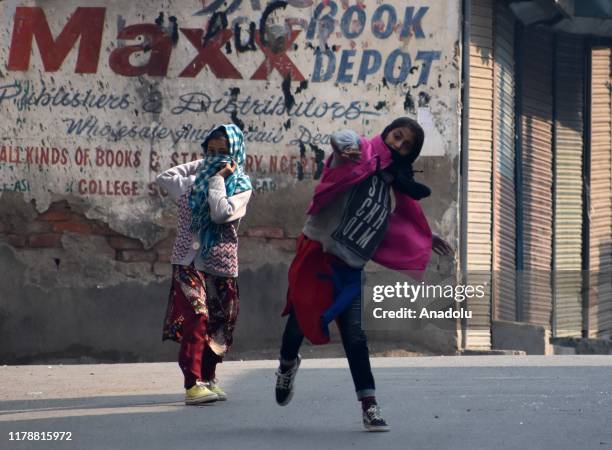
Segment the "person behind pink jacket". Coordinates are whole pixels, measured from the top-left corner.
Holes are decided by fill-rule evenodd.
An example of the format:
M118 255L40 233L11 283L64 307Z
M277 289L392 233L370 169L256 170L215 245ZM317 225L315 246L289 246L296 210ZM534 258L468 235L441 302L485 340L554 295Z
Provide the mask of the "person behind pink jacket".
M358 399L361 403L363 425L369 431L388 431L389 427L383 418L376 400L374 380L370 366L367 339L361 327L361 298L359 286L363 268L370 259L390 268L419 277L426 268L432 249L441 254L450 254L453 250L444 240L432 234L418 201L432 193L428 187L414 180L412 164L418 157L424 141L424 131L417 122L408 118L400 118L393 121L381 134L371 139L360 138L350 130L334 133L332 140L333 153L327 161L322 177L308 209L308 218L298 242L296 255L289 269L289 284L285 314L289 314L282 341L275 393L278 405L287 405L292 398L294 381L300 364L299 349L305 335L314 345L329 342L329 336L325 334L327 316L335 314ZM396 199L394 210L391 205L391 191ZM348 144L338 145L343 139Z

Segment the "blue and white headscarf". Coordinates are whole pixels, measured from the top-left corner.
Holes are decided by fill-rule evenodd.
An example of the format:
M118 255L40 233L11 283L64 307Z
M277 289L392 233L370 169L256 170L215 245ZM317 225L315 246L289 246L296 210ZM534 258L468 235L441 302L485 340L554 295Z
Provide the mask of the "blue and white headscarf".
M229 196L252 189L250 178L244 171L244 165L246 157L242 130L233 124L225 124L214 128L206 135L202 145L205 147L210 135L217 130L223 129L227 137L229 146L229 155L210 155L206 154L200 172L197 176L189 198L189 204L192 214L191 232L199 232L202 256L206 256L212 247L219 242L223 225L216 224L211 220L208 199L209 178L219 172L220 168L226 163L236 162L236 170L229 176L225 180L226 191Z

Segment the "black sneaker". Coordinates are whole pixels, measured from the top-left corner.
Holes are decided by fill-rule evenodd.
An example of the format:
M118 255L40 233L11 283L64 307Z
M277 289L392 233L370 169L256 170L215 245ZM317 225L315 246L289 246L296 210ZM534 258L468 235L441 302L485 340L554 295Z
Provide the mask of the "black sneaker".
M369 431L374 432L383 432L390 431L390 427L381 416L381 408L377 405L371 405L367 410L363 411L363 424L365 428Z
M295 365L283 372L281 372L281 368L279 367L276 372L277 378L275 391L276 401L279 405L284 406L290 402L293 396L293 384L299 367L301 362L301 358L298 354Z

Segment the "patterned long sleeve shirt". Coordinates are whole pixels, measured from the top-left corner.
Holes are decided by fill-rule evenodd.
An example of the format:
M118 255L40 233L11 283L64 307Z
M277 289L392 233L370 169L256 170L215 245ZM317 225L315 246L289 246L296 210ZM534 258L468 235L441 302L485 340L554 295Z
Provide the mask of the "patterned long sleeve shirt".
M201 245L198 233L191 232L192 213L189 204L189 197L199 169L204 160L198 160L174 167L158 175L157 182L160 186L167 190L169 194L178 203L178 218L177 233L172 252L171 263L181 265L189 265L193 263L196 269L218 276L233 277L238 277L238 227L240 219L246 214L247 205L252 194L250 190L228 197L225 188L225 180L220 175L212 176L209 181L208 200L211 218L214 223L223 224L220 241L212 248L204 259L200 251Z

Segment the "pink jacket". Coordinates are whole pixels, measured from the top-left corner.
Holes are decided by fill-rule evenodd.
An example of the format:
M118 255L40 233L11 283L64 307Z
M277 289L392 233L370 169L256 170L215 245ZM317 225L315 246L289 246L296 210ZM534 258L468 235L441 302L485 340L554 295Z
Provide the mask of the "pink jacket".
M408 273L414 277L420 278L427 266L432 250L432 234L425 216L418 201L394 189L396 201L396 206L389 219L389 225L384 238L373 257L374 261L388 268ZM360 161L355 163L346 163L333 168L330 167L331 157L327 161L320 182L317 186L311 203L307 211L308 214L315 214L338 195L371 176L376 170L386 168L391 164L392 160L390 151L384 143L381 134L370 140L362 138L360 143L361 155Z

